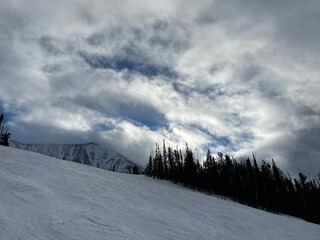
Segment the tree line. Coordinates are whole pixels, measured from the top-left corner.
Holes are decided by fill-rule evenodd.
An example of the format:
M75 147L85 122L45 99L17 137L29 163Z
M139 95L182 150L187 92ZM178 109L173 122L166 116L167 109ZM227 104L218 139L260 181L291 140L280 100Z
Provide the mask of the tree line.
M289 174L285 174L276 164L273 159L271 163L262 160L259 165L255 155L244 160L238 161L220 152L215 157L208 149L206 160L202 163L195 159L192 151L186 144L186 150L166 148L164 141L162 148L157 144L153 155L150 154L149 160L146 166L145 174L151 177L169 180L175 183L179 183L194 189L227 197L246 205L276 213L282 213L298 217L316 223L320 224L320 172L316 178L308 178L304 173L299 173L297 178L292 178Z

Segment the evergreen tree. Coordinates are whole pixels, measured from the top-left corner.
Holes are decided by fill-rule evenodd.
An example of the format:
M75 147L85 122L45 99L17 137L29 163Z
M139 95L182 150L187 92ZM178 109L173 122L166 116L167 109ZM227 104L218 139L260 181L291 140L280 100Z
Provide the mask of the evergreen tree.
M133 174L139 174L139 168L135 165L134 164L132 171Z
M174 176L176 171L176 165L175 167L174 157L172 151L172 150L169 146L168 149L168 165L169 163L168 172L168 179L172 181L174 180Z
M184 183L188 185L191 184L191 185L194 184L195 180L195 167L193 155L192 151L188 148L188 144L186 144L186 152L184 160L183 169L183 179Z
M150 152L150 154L148 164L146 166L146 175L149 176L153 176L153 171L152 173L153 167L153 163L152 165L153 160L151 154Z
M176 147L176 149L174 151L174 160L175 164L174 175L174 182L182 182L182 173L183 169L182 164L182 156L181 149L179 152L178 147Z
M6 125L4 121L4 116L2 113L0 116L0 145L7 146L9 146L9 139L11 135L9 132L9 126Z
M159 145L157 145L156 148L155 156L154 158L155 172L155 176L160 179L163 179L164 177L164 171L162 155L161 154Z
M261 200L261 176L259 166L258 166L256 158L254 154L253 155L253 167L254 179L255 197L255 206L258 207L262 201Z
M167 178L168 176L168 159L166 147L165 142L165 140L163 140L163 152L162 156L163 160L163 164L164 178Z

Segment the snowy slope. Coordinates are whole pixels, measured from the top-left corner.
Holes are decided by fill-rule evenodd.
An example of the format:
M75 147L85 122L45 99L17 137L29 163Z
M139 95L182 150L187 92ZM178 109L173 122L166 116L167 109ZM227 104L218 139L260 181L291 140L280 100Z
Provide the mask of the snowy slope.
M102 239L118 240L123 239L145 240L156 239L179 239L183 240L192 239L254 240L265 239L275 240L290 239L319 240L320 232L320 226L296 218L271 214L266 212L183 188L165 181L160 181L140 175L123 174L102 170L71 162L59 160L39 154L0 146L0 240L18 239L29 240L42 239L62 240L81 239L87 240Z
M117 172L123 172L121 173L132 172L133 167L137 165L127 159L116 151L105 148L95 143L77 144L25 144L17 141L11 140L10 143L10 147L21 149L38 153L57 158L80 163L109 170L113 170L113 169ZM136 167L140 168L139 166Z

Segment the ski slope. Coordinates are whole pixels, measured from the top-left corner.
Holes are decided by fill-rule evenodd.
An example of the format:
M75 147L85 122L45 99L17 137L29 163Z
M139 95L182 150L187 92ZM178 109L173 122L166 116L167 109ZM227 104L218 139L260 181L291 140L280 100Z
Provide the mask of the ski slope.
M279 240L283 239L298 240L320 240L320 226L297 218L277 215L255 209L184 188L169 182L157 180L140 175L123 174L95 168L71 162L59 160L36 153L0 146L0 240L20 239L27 240L50 239L54 240L99 239L117 240L122 239L146 240L155 239L179 239L183 240L192 239L255 240L262 239Z

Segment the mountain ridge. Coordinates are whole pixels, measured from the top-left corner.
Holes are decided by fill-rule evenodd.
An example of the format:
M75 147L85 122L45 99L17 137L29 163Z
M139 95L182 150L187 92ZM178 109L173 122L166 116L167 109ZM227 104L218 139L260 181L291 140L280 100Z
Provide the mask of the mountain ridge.
M143 168L137 164L127 158L120 153L111 149L103 147L95 142L91 142L79 144L50 144L28 143L24 143L14 140L9 140L9 146L15 148L25 150L42 154L52 157L65 160L79 163L95 167L118 172L125 173L141 172Z

